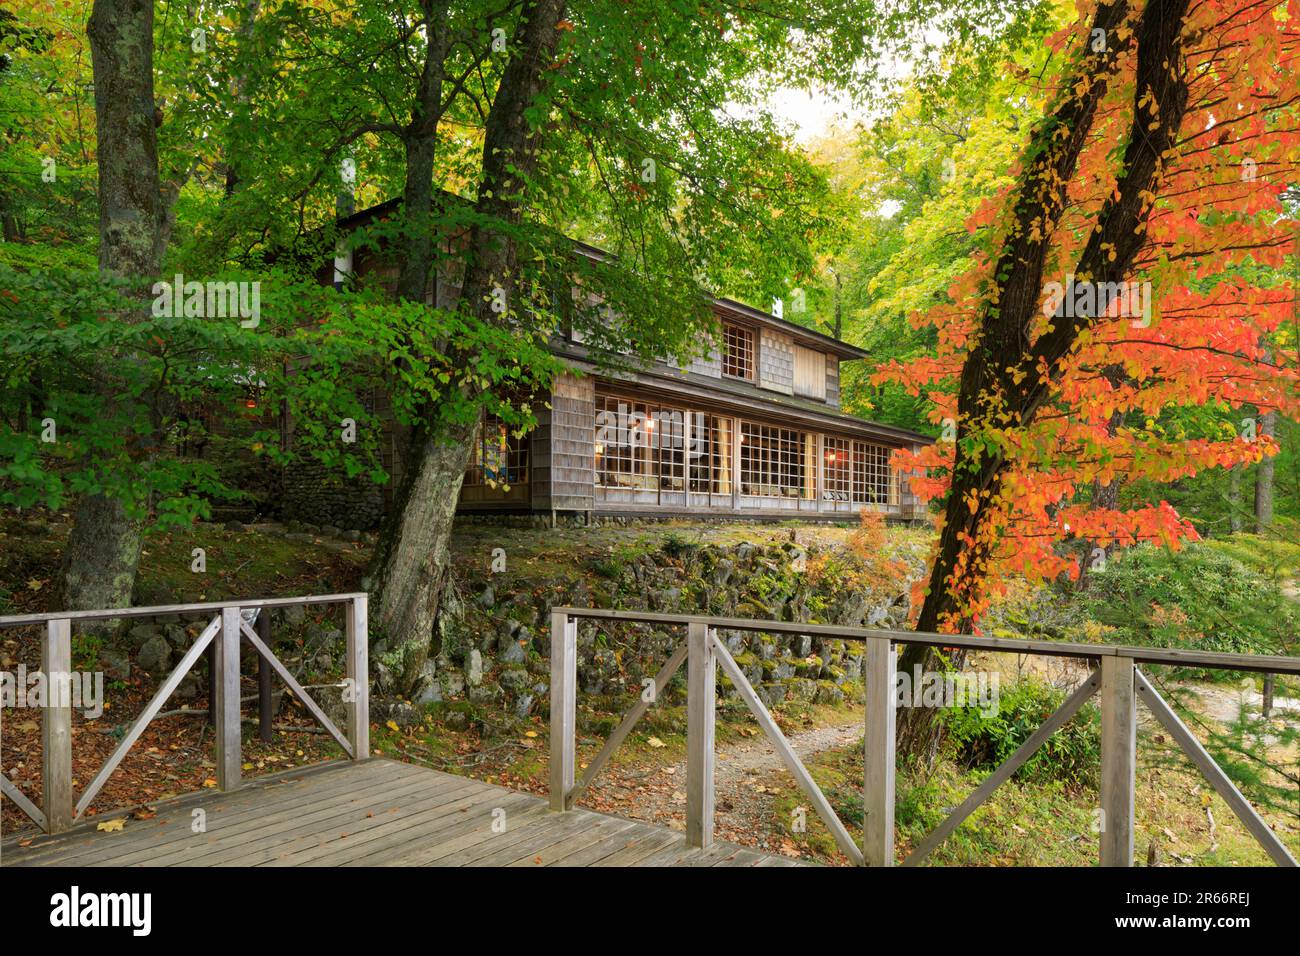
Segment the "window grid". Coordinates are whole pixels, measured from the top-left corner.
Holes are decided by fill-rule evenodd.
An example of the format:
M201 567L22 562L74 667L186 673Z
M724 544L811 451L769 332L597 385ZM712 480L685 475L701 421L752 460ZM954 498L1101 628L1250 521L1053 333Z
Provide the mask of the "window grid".
M806 454L809 435L795 430L743 422L741 426L741 494L759 497L792 498L812 498L809 468L811 456Z
M854 460L853 478L854 486L854 500L874 504L888 504L891 479L889 460L891 449L886 446L860 441L854 441Z
M744 327L730 324L723 324L724 347L722 361L722 375L729 377L752 381L754 377L755 336L753 331Z
M510 486L528 482L529 454L529 444L526 436L517 436L511 433L507 425L496 416L485 413L475 450L465 476L464 483L471 486Z
M853 500L855 472L853 454L853 442L849 439L827 436L823 440L823 498L828 501L847 502Z
M596 396L595 484L597 488L698 494L731 495L737 477L744 496L815 501L818 457L818 434L745 421L670 406L607 395ZM889 505L893 477L890 468L891 447L834 435L821 436L822 497L825 501ZM500 424L487 427L476 465L500 466ZM527 446L506 450L505 473L525 475L512 481L527 480ZM739 475L733 474L733 436L740 427Z

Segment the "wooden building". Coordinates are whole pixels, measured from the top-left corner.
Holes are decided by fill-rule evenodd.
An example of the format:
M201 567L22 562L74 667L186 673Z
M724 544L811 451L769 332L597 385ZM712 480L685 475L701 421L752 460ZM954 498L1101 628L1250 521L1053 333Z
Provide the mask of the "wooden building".
M590 518L609 515L649 517L702 515L852 520L863 507L905 521L923 514L905 479L890 462L898 448L916 449L931 440L920 434L863 420L840 411L840 364L869 358L865 351L801 325L729 299L711 299L722 336L711 354L682 368L665 362L638 365L634 371L615 371L596 363L577 334L557 335L551 348L573 370L556 378L549 401L534 409L539 425L524 437L513 436L500 421L485 419L462 491L458 509L468 513L522 513ZM356 262L344 252L334 265L335 278L391 269L381 261ZM388 202L339 221L342 227L356 227L396 205ZM430 304L450 304L458 291L441 279L429 295ZM600 250L578 245L580 253L600 257Z
M524 511L549 514L676 516L707 514L768 517L849 518L865 507L902 520L920 516L905 477L890 464L895 448L915 449L930 439L908 431L868 422L840 411L840 363L867 358L863 350L732 300L712 301L722 329L721 348L684 368L659 361L628 372L598 367L575 336L556 338L552 348L574 370L555 381L549 407L537 408L538 428L516 439L499 422L486 421L461 496L461 511Z

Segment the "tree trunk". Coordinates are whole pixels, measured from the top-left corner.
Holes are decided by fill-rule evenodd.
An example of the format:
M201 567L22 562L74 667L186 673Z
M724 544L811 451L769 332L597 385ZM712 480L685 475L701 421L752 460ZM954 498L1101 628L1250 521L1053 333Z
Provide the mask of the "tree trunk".
M439 603L448 571L449 546L458 498L478 422L468 425L454 425L439 432L427 429L411 438L408 472L376 557L377 618L389 647L381 662L388 670L385 693L412 694L423 679ZM482 217L470 233L460 308L474 312L477 322L509 321L523 303L517 302L518 254L515 241L493 226L494 222L512 225L521 222L525 179L536 167L538 140L525 115L543 89L543 73L553 56L565 5L563 0L536 0L525 8L512 43L513 55L504 70L486 124L477 211ZM509 309L504 319L491 311L492 291L501 288ZM408 275L413 284L421 278L413 268Z
M457 502L477 427L453 429L440 441L423 441L411 457L376 559L376 566L382 569L376 618L388 648L378 661L381 693L409 694L421 687L436 617L449 566L449 550Z
M1229 510L1229 529L1231 533L1237 533L1243 530L1242 509L1242 465L1234 465L1229 470L1229 490L1228 494Z
M62 581L64 610L85 610L129 606L137 572L142 542L141 523L129 516L120 500L101 495L85 495L75 508L73 527L64 552Z
M99 205L99 267L102 274L131 279L146 279L158 276L162 255L165 211L158 174L152 59L153 7L151 0L96 0L86 29L91 48L95 93ZM142 497L129 502L99 494L88 494L78 503L61 575L61 599L66 610L129 605L138 566L142 532L141 515L146 503ZM96 386L107 403L113 401L112 366L105 362L103 379Z
M1275 459L1272 455L1263 457L1257 467L1254 496L1255 533L1264 535L1272 528L1273 516ZM1260 436L1273 436L1276 430L1277 410L1268 410L1260 418Z
M998 543L992 521L1004 508L1005 462L981 443L964 443L966 434L1004 427L1027 427L1052 396L1054 371L1097 316L1069 316L1059 310L1050 329L1027 347L1039 305L1051 236L1065 206L1065 197L1118 57L1132 40L1117 28L1129 15L1126 2L1099 5L1092 27L1113 39L1101 50L1085 55L1052 118L1040 126L1028 154L1014 209L1016 222L993 270L997 288L985 306L977 339L973 340L959 382L956 460L937 552L916 627L919 631L966 631L973 627L984 566ZM1137 71L1129 137L1115 191L1106 201L1072 272L1098 283L1123 281L1146 238L1149 196L1159 191L1163 153L1176 142L1188 99L1180 39L1189 0L1148 0L1132 38L1137 41ZM932 709L909 708L899 712L897 740L901 752L929 762L937 750L939 726ZM934 650L909 647L899 666L932 669L938 660ZM1142 98L1154 96L1159 119L1151 123Z

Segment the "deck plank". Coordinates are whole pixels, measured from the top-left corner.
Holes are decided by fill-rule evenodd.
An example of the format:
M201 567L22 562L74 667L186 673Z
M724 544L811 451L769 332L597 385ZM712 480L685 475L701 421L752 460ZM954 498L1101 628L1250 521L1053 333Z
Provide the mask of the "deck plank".
M105 813L58 837L25 832L0 839L0 866L506 866L792 866L800 863L723 842L704 852L686 847L683 833L583 809L556 814L541 797L414 765L378 758L295 770L256 780L231 793L207 792L165 800L151 806L156 814L148 820L128 819L122 832L98 832L95 824L124 814ZM190 829L193 809L206 814L207 832L196 834Z

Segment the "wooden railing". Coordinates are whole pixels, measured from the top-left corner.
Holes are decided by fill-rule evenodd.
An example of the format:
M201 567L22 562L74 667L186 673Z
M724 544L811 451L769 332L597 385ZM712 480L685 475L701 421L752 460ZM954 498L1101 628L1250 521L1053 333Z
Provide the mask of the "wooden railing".
M125 756L204 652L210 650L210 709L215 732L215 777L218 790L231 791L241 785L240 639L249 643L266 666L262 667L260 720L263 739L270 739L269 676L273 670L352 760L362 760L369 756L367 595L363 593L68 612L0 616L0 629L45 624L41 668L50 691L42 711L42 794L40 808L0 772L0 792L48 833L62 832L80 819ZM74 795L72 764L72 702L65 688L72 671L71 632L73 623L199 613L213 616L124 735L119 745L80 795ZM271 650L268 608L344 603L347 658L344 700L347 710L346 732L341 732ZM65 692L54 693L60 683Z
M1277 865L1297 866L1292 855L1136 665L1161 664L1277 674L1300 674L1300 658L940 634L799 623L566 607L552 609L551 654L550 804L554 811L569 810L685 662L688 666L687 729L686 838L689 846L708 848L714 840L714 722L716 666L720 665L844 853L856 865L889 866L894 864L896 644L913 644L1082 659L1091 662L1092 673L1051 716L903 861L904 867L919 864L1095 694L1101 693L1100 863L1104 866L1132 866L1135 834L1136 704L1140 698ZM861 847L841 822L717 634L717 630L798 634L865 643L864 833ZM643 694L577 781L575 777L577 626L582 619L685 627L687 635L654 678L654 694Z

